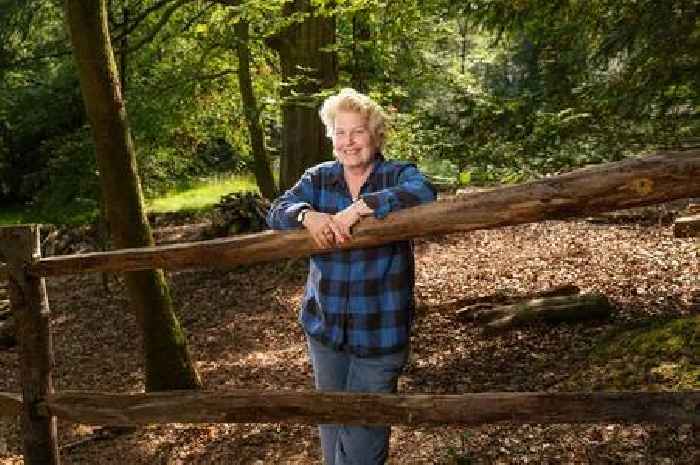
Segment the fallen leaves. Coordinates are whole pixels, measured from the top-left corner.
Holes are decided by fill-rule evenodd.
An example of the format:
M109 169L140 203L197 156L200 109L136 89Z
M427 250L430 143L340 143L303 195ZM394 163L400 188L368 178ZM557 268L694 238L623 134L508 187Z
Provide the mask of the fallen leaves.
M612 366L590 354L602 338L648 322L700 315L694 303L700 284L699 252L694 240L673 238L669 227L643 223L596 224L581 221L540 223L417 241L417 293L420 298L410 364L400 382L401 392L453 393L499 391L541 391L604 389L610 366L631 371L634 383L649 382L669 389L678 364L697 365L697 354L680 352L684 358L652 365L646 354L643 359L628 358L622 347L610 354ZM207 389L249 388L311 389L312 383L303 334L296 320L307 264L302 260L243 268L169 273L169 278L180 319L188 332L191 351ZM696 431L688 427L667 428L661 425L502 425L467 428L394 428L390 463L417 464L608 464L695 464L700 456ZM99 275L88 275L48 280L56 358L55 383L56 389L92 389L123 392L143 390L139 336L135 319L130 315L122 284L112 279L111 294L104 293ZM153 425L109 440L88 442L63 453L63 464L313 464L320 462L316 428L267 424L231 424L227 425ZM496 296L525 295L567 283L575 284L584 292L601 292L615 302L617 310L610 321L551 326L537 324L496 335L482 335L476 325L457 323L454 315L458 305ZM0 465L21 464L20 438L15 420L1 419L0 433L7 450L0 449ZM0 352L0 390L19 392L16 350ZM61 445L91 434L92 428L59 422ZM648 366L653 380L640 375Z

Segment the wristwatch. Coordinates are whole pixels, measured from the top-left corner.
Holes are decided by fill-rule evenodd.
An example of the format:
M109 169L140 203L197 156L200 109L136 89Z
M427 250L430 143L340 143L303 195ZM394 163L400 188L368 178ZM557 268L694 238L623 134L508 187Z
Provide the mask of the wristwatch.
M306 207L307 208L302 208L299 212L297 216L297 221L301 224L303 225L304 218L306 214L306 213L310 211L310 208Z

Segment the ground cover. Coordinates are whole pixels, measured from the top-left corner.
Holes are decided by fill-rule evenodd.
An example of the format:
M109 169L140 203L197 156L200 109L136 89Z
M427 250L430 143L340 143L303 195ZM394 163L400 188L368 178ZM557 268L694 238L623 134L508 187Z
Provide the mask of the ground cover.
M400 383L400 392L445 392L700 389L699 308L697 300L700 251L693 239L674 239L668 225L638 220L627 222L548 222L416 241L418 306L412 359ZM223 270L169 272L175 303L190 337L191 349L207 389L249 388L311 389L310 369L296 315L305 275L304 260ZM575 425L522 425L501 424L467 428L394 428L390 464L657 464L692 465L700 460L699 432L688 426L595 424ZM73 445L93 432L92 427L59 423L63 464L318 464L317 432L313 427L269 424L251 425L161 425L144 427L115 438ZM56 358L55 388L136 391L143 389L136 322L127 312L123 285L111 276L109 294L104 291L98 274L48 280ZM447 302L481 296L528 293L568 283L577 284L584 292L604 292L616 306L612 319L559 326L536 325L499 334L485 335L472 323L459 322ZM0 465L21 463L17 423L4 418L0 423ZM0 352L0 391L18 391L16 351Z

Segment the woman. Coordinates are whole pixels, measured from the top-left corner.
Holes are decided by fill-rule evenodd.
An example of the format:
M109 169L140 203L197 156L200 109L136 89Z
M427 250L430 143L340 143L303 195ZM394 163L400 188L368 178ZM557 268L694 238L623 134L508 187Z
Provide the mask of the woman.
M396 392L398 378L407 360L413 307L414 265L412 245L409 241L399 241L380 246L353 250L336 250L312 256L299 320L305 330L317 389L323 391L376 392ZM273 203L267 221L273 229L306 228L319 247L330 249L349 240L352 227L368 215L381 219L391 212L434 200L436 192L414 165L385 160L381 154L385 135L385 117L380 107L368 97L351 89L343 89L339 94L328 97L319 113L333 144L335 161L323 163L307 170L297 183ZM388 456L389 426L364 427L339 425L320 425L320 432L323 460L326 465L367 464L383 464Z

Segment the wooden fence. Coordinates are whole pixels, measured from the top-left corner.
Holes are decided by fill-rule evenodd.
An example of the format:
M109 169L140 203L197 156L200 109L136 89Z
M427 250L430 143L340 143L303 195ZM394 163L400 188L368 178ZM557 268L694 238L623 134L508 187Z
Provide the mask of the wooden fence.
M121 272L153 268L175 269L257 263L286 257L310 255L319 251L305 231L273 232L193 243L66 256L41 258L38 225L0 227L0 253L5 256L11 306L17 327L22 393L0 393L0 415L20 415L25 465L60 464L56 436L56 417L87 424L120 425L178 422L253 422L394 424L424 425L449 424L475 425L503 421L518 423L645 422L700 425L700 391L672 392L487 393L454 395L411 394L407 395L238 390L222 393L208 391L124 394L96 392L54 392L52 385L53 353L50 328L50 313L44 277L99 271ZM587 169L522 185L474 194L391 214L388 219L363 221L347 248L361 247L415 237L587 215L624 208L700 196L700 151L664 154Z

